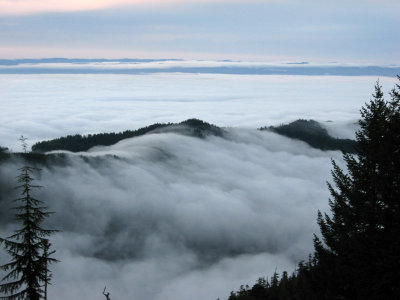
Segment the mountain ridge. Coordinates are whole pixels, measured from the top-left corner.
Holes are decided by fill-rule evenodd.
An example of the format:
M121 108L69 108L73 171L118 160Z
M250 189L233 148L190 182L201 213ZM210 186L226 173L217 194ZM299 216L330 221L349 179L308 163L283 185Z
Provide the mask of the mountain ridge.
M226 133L224 129L217 126L195 118L176 123L157 123L134 130L127 130L117 133L104 133L83 135L77 134L39 142L32 146L32 151L36 153L41 153L59 150L78 152L86 151L95 146L110 146L125 139L151 134L159 134L168 132L200 138L204 138L208 136L213 136L224 137ZM257 130L263 131L267 130L287 137L293 139L301 140L314 148L322 150L341 150L350 153L355 153L355 140L335 138L329 135L326 129L316 121L299 119L291 123L278 126L261 127Z

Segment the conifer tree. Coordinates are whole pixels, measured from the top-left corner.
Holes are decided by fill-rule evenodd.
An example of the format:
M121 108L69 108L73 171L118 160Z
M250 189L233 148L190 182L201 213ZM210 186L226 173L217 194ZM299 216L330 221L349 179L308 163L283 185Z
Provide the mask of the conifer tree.
M356 133L357 145L357 156L344 154L347 171L342 170L334 160L332 173L334 185L328 184L331 195L330 203L331 214L318 213L318 222L322 236L322 240L315 236L314 242L315 252L306 263L300 261L296 273L289 277L284 272L278 284L276 271L269 284L263 285L257 284L245 294L240 292L230 294L229 300L392 300L400 299L400 184L400 84L396 84L391 93L391 101L384 101L382 89L378 81L372 100L361 109L360 130Z
M12 259L10 263L0 266L0 268L8 273L1 280L6 282L0 285L0 292L7 295L0 297L0 299L21 300L38 300L43 297L43 284L48 283L48 265L57 261L49 256L55 251L49 251L49 248L45 249L49 245L46 238L57 231L41 228L42 222L52 213L47 211L47 207L42 206L43 202L33 197L32 190L40 187L33 184L33 180L32 173L36 168L26 165L19 169L20 173L17 178L19 184L17 187L21 192L21 197L14 200L17 204L14 208L16 211L15 218L22 227L14 231L14 234L5 239L0 237L0 241ZM27 149L26 138L21 137L21 141L25 157L27 154Z
M372 100L361 109L362 118L359 122L360 130L356 133L357 147L357 156L344 154L344 158L347 168L347 172L342 170L334 160L332 174L335 187L328 183L331 196L330 203L331 215L318 213L318 219L323 241L316 237L314 243L319 265L320 278L326 283L330 299L400 299L398 286L399 276L400 249L399 245L400 193L400 167L399 163L400 135L400 119L399 84L392 92L392 102L386 102L383 97L382 89L378 82L375 87L375 92Z
M51 255L55 253L55 250L50 250L52 245L49 241L48 239L43 239L42 243L43 247L42 261L44 262L44 295L42 299L47 300L47 293L48 285L51 284L52 274L48 267L50 263L57 262L59 261L51 257Z

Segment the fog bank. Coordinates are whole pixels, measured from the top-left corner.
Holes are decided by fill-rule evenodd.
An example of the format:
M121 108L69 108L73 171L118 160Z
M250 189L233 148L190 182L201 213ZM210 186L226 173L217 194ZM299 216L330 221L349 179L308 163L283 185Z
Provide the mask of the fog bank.
M36 177L44 188L37 192L37 197L45 201L55 213L51 218L48 225L63 231L51 238L61 262L53 267L54 277L49 297L63 300L74 298L97 299L106 284L113 299L207 299L226 298L231 290L237 289L240 284L251 283L260 276L270 276L275 269L293 271L298 260L305 259L312 248L312 234L318 231L316 220L317 209L328 211L328 193L325 182L329 177L331 156L340 161L340 153L314 150L302 142L291 140L270 132L261 132L251 129L228 129L227 139L212 136L202 139L171 133L160 133L124 140L113 146L95 148L86 153L70 154L67 165L44 167ZM0 165L1 181L12 182L19 164L8 163ZM11 221L1 225L1 237L10 231ZM4 202L10 196L3 194ZM7 259L2 255L2 263Z
M28 137L31 144L41 140L56 138L70 134L85 134L135 129L155 123L173 122L177 123L190 118L197 118L221 126L256 128L290 122L300 118L311 119L329 124L329 128L338 129L332 135L348 138L354 134L353 124L359 117L359 109L371 96L376 77L298 76L214 75L210 74L155 74L151 75L0 75L0 118L3 124L0 133L0 145L19 150L18 138L22 134ZM385 77L380 79L385 91L389 91L397 80Z

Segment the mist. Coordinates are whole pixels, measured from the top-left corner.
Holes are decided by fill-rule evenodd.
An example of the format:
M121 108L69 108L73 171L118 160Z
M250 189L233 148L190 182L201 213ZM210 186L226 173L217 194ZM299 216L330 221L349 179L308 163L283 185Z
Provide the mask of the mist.
M315 150L304 143L288 139L270 132L261 132L250 129L227 129L226 137L209 137L202 139L171 133L160 133L124 140L110 147L97 147L86 153L68 154L68 165L45 167L35 176L43 188L35 194L55 212L47 226L63 230L52 238L57 258L62 261L54 266L54 284L49 292L49 298L65 299L78 298L97 299L104 286L108 287L113 299L207 299L226 298L231 290L237 289L240 284L253 282L257 277L270 275L276 269L293 271L297 263L312 251L312 234L318 231L315 220L318 209L327 211L328 194L325 182L329 177L331 157L340 160L340 153ZM22 162L1 164L1 180L11 182ZM2 226L2 237L14 225L10 222ZM2 254L2 263L7 260Z
M316 150L304 143L266 131L257 131L257 127L280 124L300 118L317 119L334 136L353 137L361 105L369 99L375 78L365 77L241 76L200 74L157 74L134 76L111 75L9 75L0 81L2 130L0 134L0 145L18 150L17 138L21 134L28 135L30 142L78 133L96 133L134 129L157 122L178 122L193 116L223 127L226 133L223 137L209 136L203 139L171 132L161 132L124 140L110 147L96 147L84 153L65 153L64 163L43 166L33 175L42 188L34 193L36 197L44 201L54 213L45 226L62 230L50 238L60 262L51 267L54 274L48 297L54 299L98 299L106 285L112 299L175 300L225 299L242 284L253 284L257 278L271 275L275 270L293 272L299 260L306 260L313 249L313 234L318 232L316 221L317 211L329 212L326 181L330 180L331 158L342 164L341 152ZM9 236L16 227L10 209L17 195L15 177L23 162L16 159L0 163L0 237ZM383 78L385 88L392 86L393 78ZM6 263L9 258L3 251L0 256L0 264Z
M2 129L0 133L0 145L19 151L18 137L22 134L29 138L30 143L72 134L84 134L135 129L158 122L179 122L191 118L197 118L221 126L255 128L294 121L299 118L314 119L328 125L334 136L345 137L354 137L354 123L359 119L359 109L370 97L376 77L301 76L272 76L205 74L180 74L119 75L0 75L0 118L2 122ZM383 76L380 80L387 92L395 83L397 79Z

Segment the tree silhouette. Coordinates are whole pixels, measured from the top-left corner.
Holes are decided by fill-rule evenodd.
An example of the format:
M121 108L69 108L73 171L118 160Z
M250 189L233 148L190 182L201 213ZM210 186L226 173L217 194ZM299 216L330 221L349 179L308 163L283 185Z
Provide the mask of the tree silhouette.
M400 84L397 84L390 94L392 99L388 102L384 100L381 86L377 82L372 100L361 109L360 129L356 134L356 155L344 154L347 171L342 170L334 160L332 173L334 185L328 184L331 195L329 203L331 208L330 214L318 213L318 222L322 236L322 240L315 235L314 241L315 253L309 256L308 263L300 262L295 273L289 277L284 271L279 281L276 271L269 282L260 280L250 289L243 289L230 295L229 300L400 300L399 284L400 280L400 203Z
M16 210L15 219L21 224L21 228L14 231L14 234L6 238L0 238L0 242L12 258L11 262L4 265L0 266L8 274L1 280L6 282L0 285L0 292L7 295L0 298L1 299L22 299L37 300L43 297L43 284L48 283L48 265L57 261L49 256L55 251L49 251L47 237L57 231L42 228L41 223L52 213L47 211L47 207L42 206L43 202L37 199L32 196L32 190L40 187L33 184L33 180L32 173L36 168L26 165L19 169L20 173L17 178L19 184L16 188L21 190L21 197L14 200L17 204L14 208ZM20 140L23 148L25 157L28 156L26 138L21 136Z
M52 275L51 271L48 269L48 265L54 262L58 262L59 261L51 257L51 255L55 253L55 250L50 250L52 245L49 241L48 239L43 239L42 244L43 248L43 252L42 259L43 260L45 269L44 270L44 300L47 300L47 289L51 281Z
M106 286L103 291L103 294L106 298L106 300L110 300L110 294L108 291L106 294Z
M386 299L400 299L398 284L399 280L400 249L399 244L400 229L399 225L400 213L399 205L400 201L400 127L399 84L392 92L392 102L384 101L382 88L377 82L373 99L361 109L362 118L359 122L361 129L356 133L357 145L357 156L344 154L344 158L347 168L347 172L343 171L334 161L332 174L335 187L328 183L331 196L330 203L331 215L318 213L318 222L324 242L315 236L315 250L324 279L330 288L329 293L339 299L382 299L384 294Z

